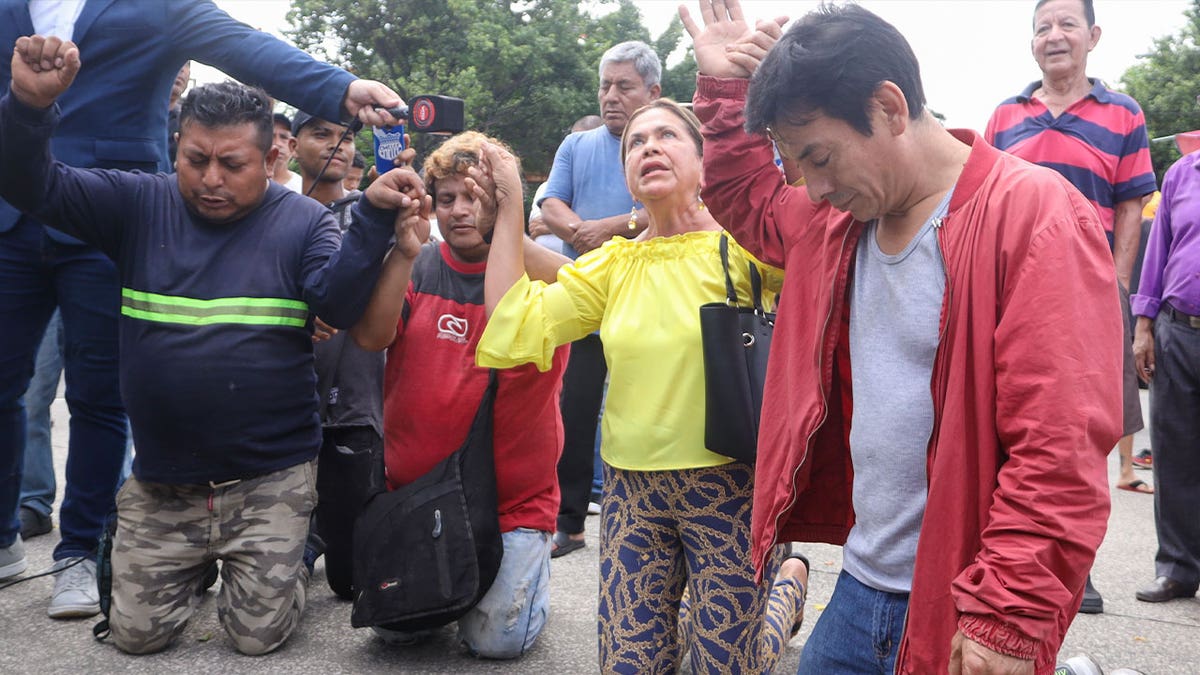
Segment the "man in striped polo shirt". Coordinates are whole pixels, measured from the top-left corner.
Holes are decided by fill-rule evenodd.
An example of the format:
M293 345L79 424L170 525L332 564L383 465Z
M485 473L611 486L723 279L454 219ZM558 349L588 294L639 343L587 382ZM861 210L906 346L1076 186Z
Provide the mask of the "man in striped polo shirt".
M1087 55L1098 43L1102 31L1095 23L1093 0L1039 0L1035 7L1031 49L1044 76L1016 96L1001 103L988 122L984 137L995 146L1026 160L1059 171L1094 205L1104 223L1113 254L1125 318L1124 428L1124 435L1118 444L1121 471L1118 488L1151 494L1154 489L1134 476L1132 465L1132 435L1144 427L1132 354L1128 290L1140 239L1142 201L1156 190L1143 113L1134 99L1109 89L1099 80L1086 75ZM1081 613L1102 613L1103 601L1089 579Z

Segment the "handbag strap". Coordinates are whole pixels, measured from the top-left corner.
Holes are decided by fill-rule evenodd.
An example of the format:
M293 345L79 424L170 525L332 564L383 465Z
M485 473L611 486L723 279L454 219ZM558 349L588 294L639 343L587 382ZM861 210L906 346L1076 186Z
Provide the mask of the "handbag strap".
M757 315L766 315L762 301L762 282L759 271L753 262L748 262L749 274L752 290L752 298Z
M734 307L738 306L738 298L736 289L733 283L729 269L728 256L728 235L723 233L719 242L719 250L725 279L727 298L727 304ZM758 314L762 315L766 314L762 301L762 279L756 265L752 262L748 262L750 283L751 282L753 306Z
M731 277L728 261L728 236L723 232L719 241L719 251L726 284L727 305L736 307L738 303L737 293Z

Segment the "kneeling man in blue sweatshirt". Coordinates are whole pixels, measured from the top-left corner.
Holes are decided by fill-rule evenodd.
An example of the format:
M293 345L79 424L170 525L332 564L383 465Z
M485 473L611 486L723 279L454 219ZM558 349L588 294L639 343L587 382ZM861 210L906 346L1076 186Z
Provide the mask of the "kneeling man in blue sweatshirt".
M11 90L0 100L0 196L43 222L99 248L115 261L121 278L120 382L137 450L132 476L118 493L110 625L116 646L132 654L159 651L180 634L204 592L206 573L222 560L218 614L236 649L247 654L267 653L285 642L303 611L308 574L301 557L315 497L314 463L321 441L311 339L313 315L340 329L352 327L367 304L393 232L428 216L430 202L417 175L401 168L377 179L353 208L356 226L343 235L328 209L267 180L276 158L271 105L264 92L230 82L199 87L187 96L181 111L176 175L71 168L53 159L49 142L58 119L56 101L79 73L79 52L70 41L21 37L13 54Z

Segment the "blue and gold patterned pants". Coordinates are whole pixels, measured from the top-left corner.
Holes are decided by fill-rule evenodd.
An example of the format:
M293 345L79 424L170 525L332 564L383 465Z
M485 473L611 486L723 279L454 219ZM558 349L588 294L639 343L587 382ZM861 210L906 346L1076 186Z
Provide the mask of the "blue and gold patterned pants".
M782 653L803 609L804 589L796 579L783 579L771 584L756 585L750 550L751 497L753 490L753 468L738 462L718 467L665 471L627 471L606 466L600 551L599 647L601 673L675 673L686 651L694 673L769 673ZM782 558L777 552L763 578L773 580Z

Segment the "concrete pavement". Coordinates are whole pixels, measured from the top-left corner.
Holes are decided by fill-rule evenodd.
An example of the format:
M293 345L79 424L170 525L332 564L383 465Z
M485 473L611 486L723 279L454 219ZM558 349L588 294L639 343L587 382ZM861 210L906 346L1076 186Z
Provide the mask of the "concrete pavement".
M301 625L282 649L265 657L247 658L236 653L216 620L215 593L211 592L177 644L162 654L138 657L125 656L110 644L95 643L90 630L96 620L54 621L45 612L53 582L49 576L0 591L0 673L292 673L352 673L387 672L459 675L466 673L596 673L597 546L594 519L590 519L587 548L552 562L551 618L539 642L522 660L509 663L479 661L461 654L451 629L444 630L425 646L406 649L386 646L368 631L349 627L350 606L327 590L321 561L310 588L309 604ZM1152 497L1113 489L1113 507L1108 534L1093 572L1094 583L1104 596L1106 613L1094 616L1080 615L1071 627L1061 657L1089 652L1106 669L1135 668L1149 675L1200 674L1200 599L1153 605L1135 601L1134 590L1152 579L1155 544ZM841 564L840 547L804 545L813 565L806 622L776 672L795 673L802 645L830 595ZM26 542L31 574L49 566L58 530ZM59 398L53 407L55 453L61 485L68 419L64 402ZM1135 449L1149 446L1146 432L1137 436ZM1110 458L1110 478L1116 479L1116 453ZM1138 476L1150 481L1149 471L1140 471Z

